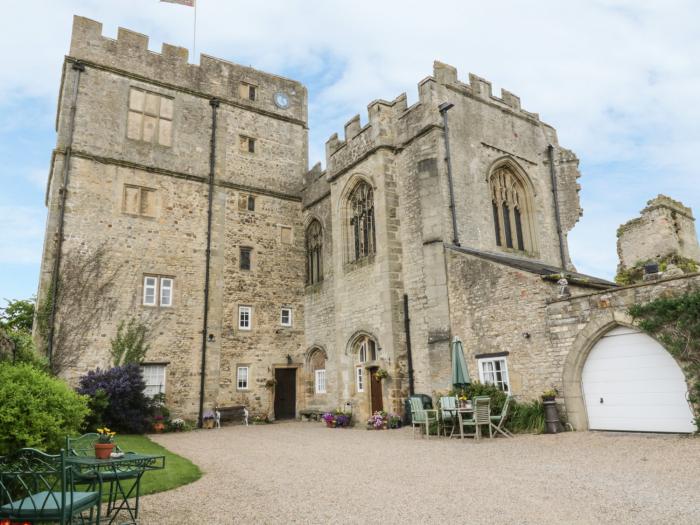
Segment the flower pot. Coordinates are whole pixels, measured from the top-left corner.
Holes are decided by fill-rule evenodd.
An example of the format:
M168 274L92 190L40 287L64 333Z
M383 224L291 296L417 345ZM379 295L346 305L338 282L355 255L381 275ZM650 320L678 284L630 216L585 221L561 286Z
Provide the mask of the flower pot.
M156 433L161 433L164 431L165 427L164 423L159 421L153 424L153 431Z
M215 423L214 419L203 419L202 423L202 427L205 429L213 429L214 427L214 423Z
M98 459L108 459L114 447L114 443L95 443L94 447L95 449L95 457Z

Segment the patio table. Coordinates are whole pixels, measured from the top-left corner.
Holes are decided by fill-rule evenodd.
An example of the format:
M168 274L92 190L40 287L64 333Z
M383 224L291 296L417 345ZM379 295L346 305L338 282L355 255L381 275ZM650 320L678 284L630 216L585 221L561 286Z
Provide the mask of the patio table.
M459 423L460 435L460 439L464 439L463 424L463 414L472 414L473 418L474 408L472 404L468 406L458 407L456 409Z
M146 471L165 469L165 456L134 453L126 453L122 456L105 459L98 459L94 457L80 456L74 456L66 457L66 463L72 466L83 475L93 476L92 486L99 481L101 486L105 476L114 481L116 489L115 498L121 499L119 506L115 503L112 509L113 515L107 524L111 525L115 520L121 511L126 511L130 519L127 523L135 524L138 517L138 510L141 478ZM128 492L124 487L120 473L130 472L129 479L124 481L134 481ZM128 501L130 497L135 497L135 503L133 508Z

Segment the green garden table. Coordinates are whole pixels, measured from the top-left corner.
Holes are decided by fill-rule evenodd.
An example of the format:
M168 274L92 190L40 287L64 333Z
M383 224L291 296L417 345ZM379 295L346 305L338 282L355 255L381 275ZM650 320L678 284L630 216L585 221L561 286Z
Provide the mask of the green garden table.
M98 459L94 457L80 456L72 456L66 457L66 464L74 467L85 478L93 480L92 485L106 481L114 482L115 486L115 504L108 513L111 517L108 522L109 525L113 523L121 511L128 512L130 520L124 523L135 524L138 517L140 486L140 480L144 473L150 470L159 470L165 468L165 456L134 453L126 453L122 456L105 459ZM122 481L133 483L127 491ZM132 497L136 499L133 508L129 502ZM119 504L116 503L117 499L121 500Z

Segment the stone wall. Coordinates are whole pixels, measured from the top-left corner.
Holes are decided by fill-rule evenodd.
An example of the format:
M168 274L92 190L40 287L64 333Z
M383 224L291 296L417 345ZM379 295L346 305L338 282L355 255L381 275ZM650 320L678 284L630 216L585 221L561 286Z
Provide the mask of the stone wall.
M633 326L633 321L627 312L630 306L649 302L657 298L678 295L690 290L697 289L700 284L700 274L689 275L580 295L569 299L552 299L546 306L544 311L548 342L551 349L551 353L563 359L558 366L562 385L568 419L576 429L585 430L588 425L581 388L581 374L588 354L597 341L607 332L618 325Z
M700 248L697 238L692 210L681 203L663 195L658 196L647 202L647 206L641 212L640 217L631 220L619 227L618 232L617 249L620 262L618 270L628 269L638 263L649 261L657 261L669 255L674 254L700 262Z

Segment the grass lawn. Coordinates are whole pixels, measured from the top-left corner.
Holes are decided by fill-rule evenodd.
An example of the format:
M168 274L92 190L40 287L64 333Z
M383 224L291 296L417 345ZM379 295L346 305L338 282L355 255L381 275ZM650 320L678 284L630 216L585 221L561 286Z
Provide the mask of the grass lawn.
M148 437L140 435L118 435L115 440L122 450L141 453L163 455L165 456L165 469L146 472L141 481L141 495L151 494L168 490L196 481L203 475L197 466L187 459L173 453L152 441Z

